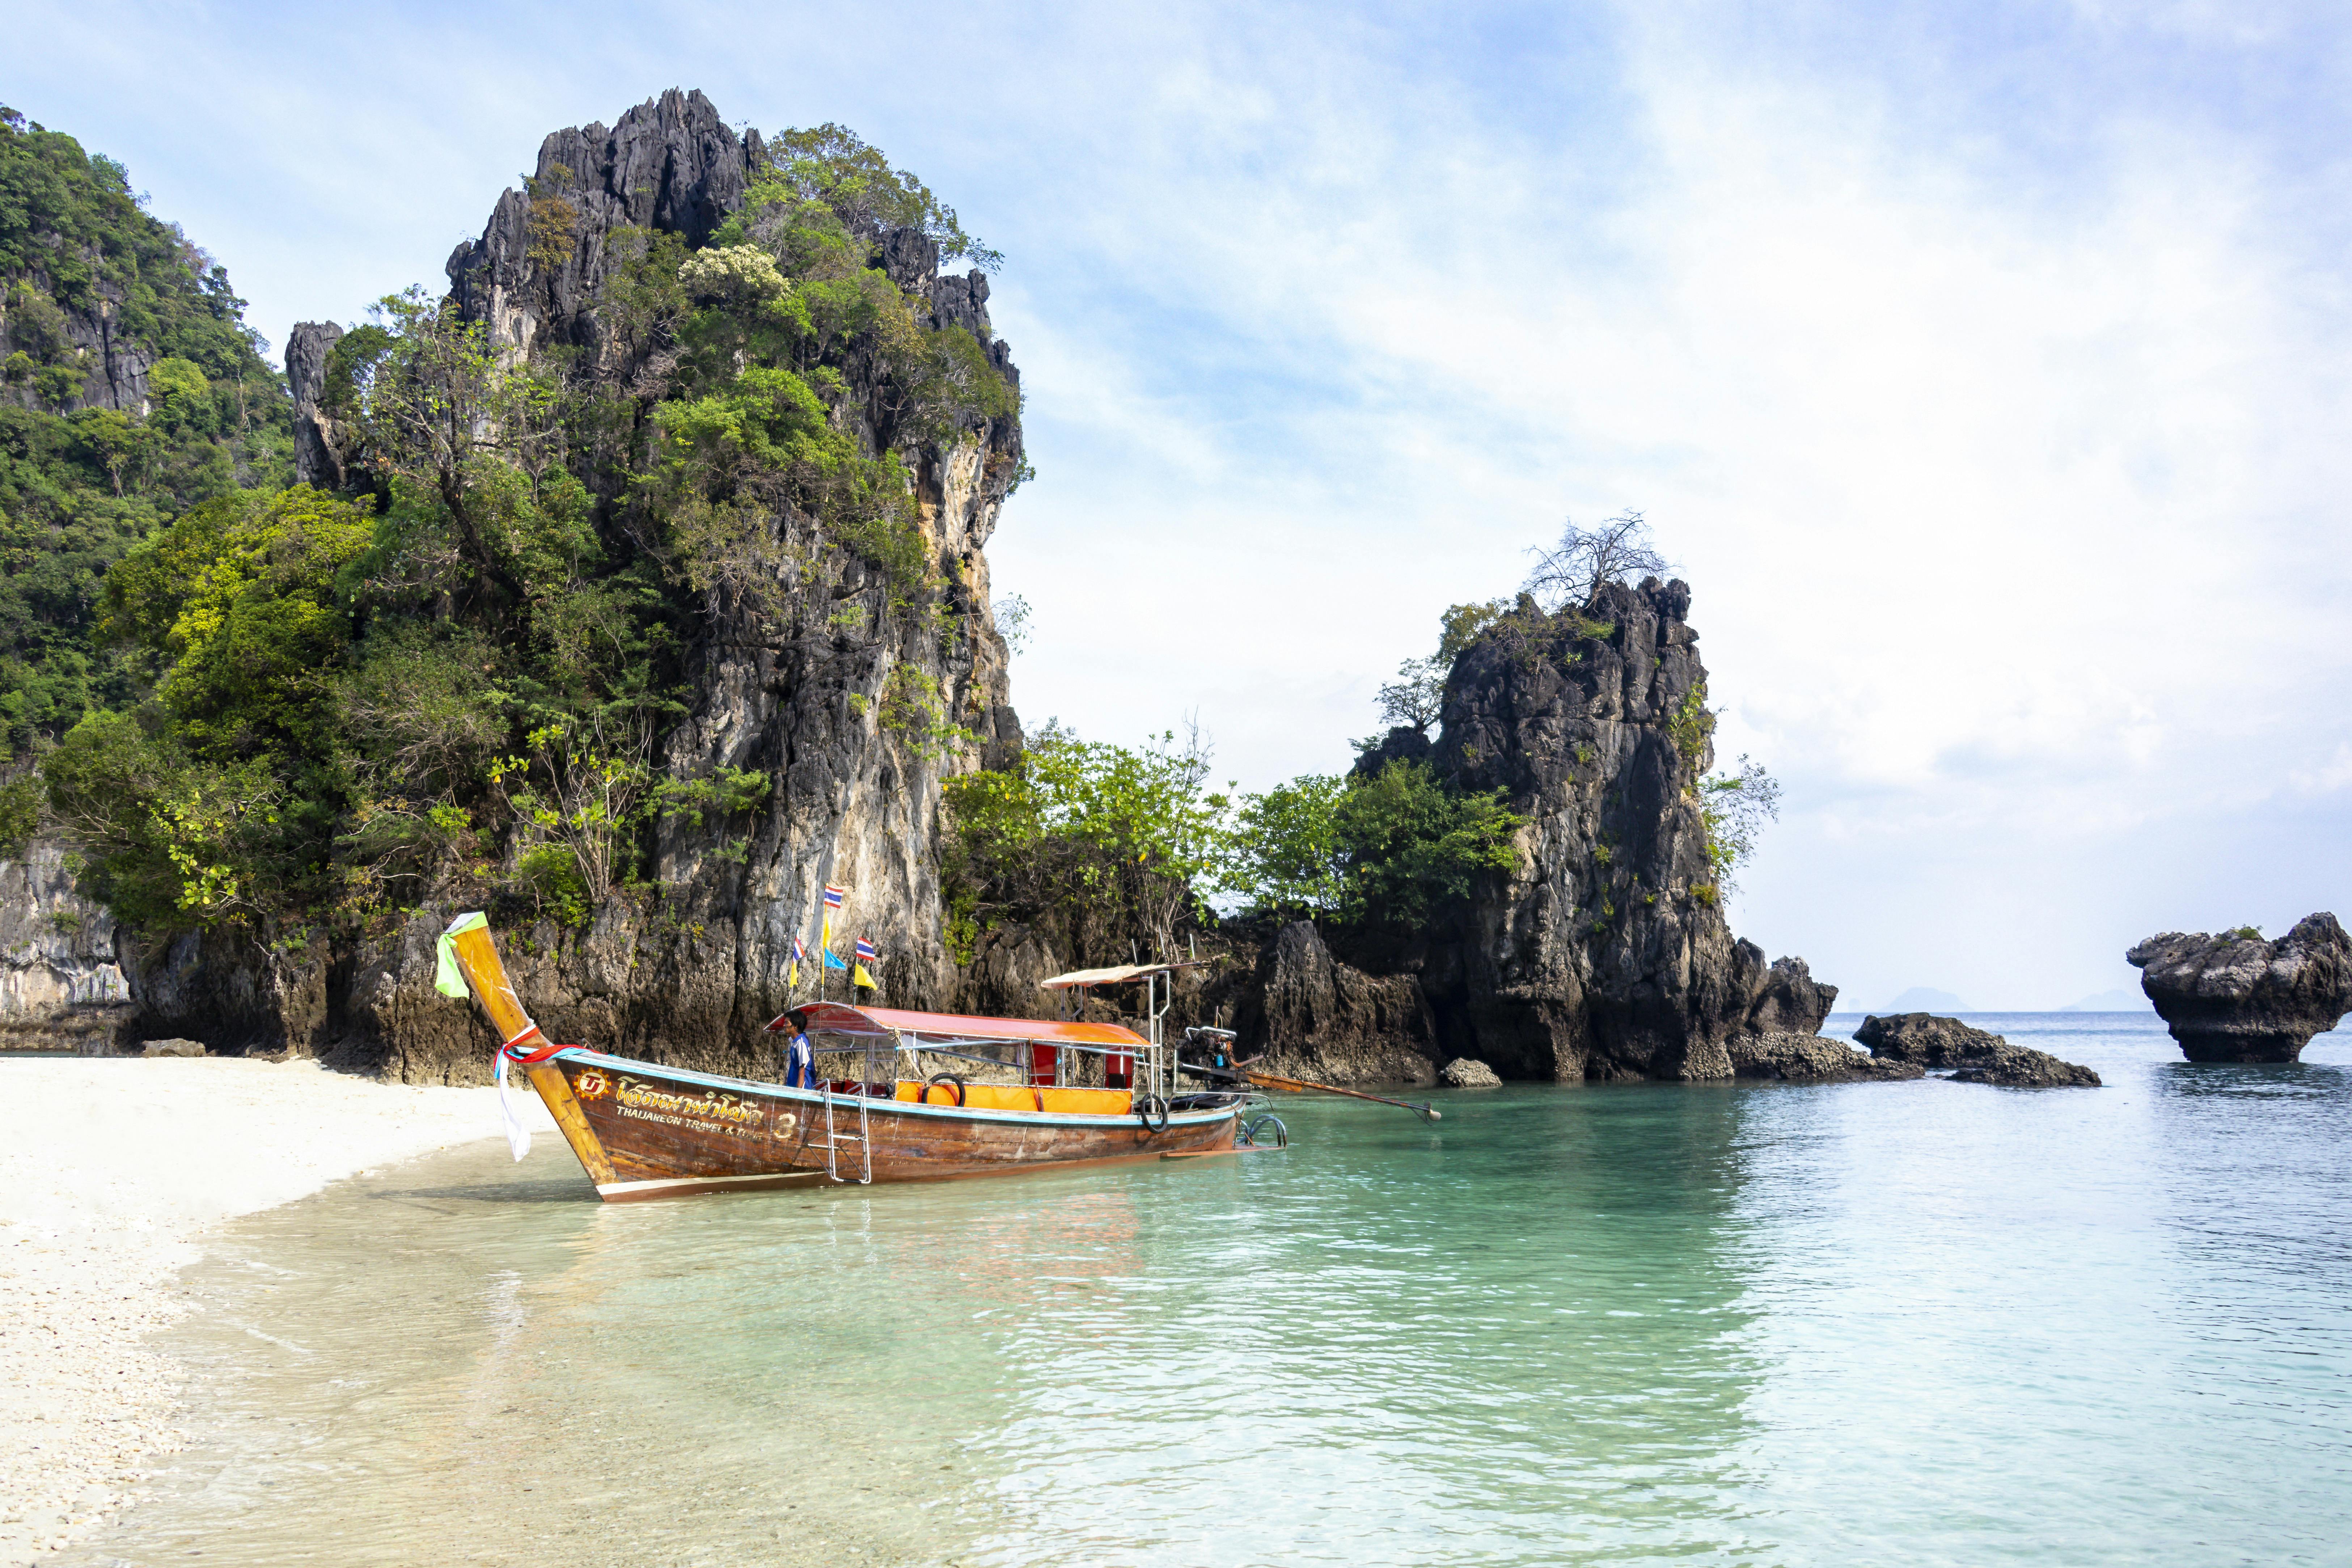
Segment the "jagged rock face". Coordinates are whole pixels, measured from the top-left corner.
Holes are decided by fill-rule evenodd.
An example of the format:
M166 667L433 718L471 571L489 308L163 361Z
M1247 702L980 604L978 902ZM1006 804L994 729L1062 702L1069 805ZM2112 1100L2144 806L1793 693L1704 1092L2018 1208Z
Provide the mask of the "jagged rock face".
M286 352L288 382L293 411L297 480L322 489L340 489L346 483L347 451L341 433L321 412L320 405L328 371L328 355L343 334L341 327L333 323L300 322L292 327Z
M1855 1036L1878 1059L1951 1071L1954 1080L2014 1087L2101 1087L2102 1081L2095 1070L2034 1049L2011 1045L2003 1037L1969 1026L1957 1020L1918 1013L1866 1017Z
M2331 1030L2352 1007L2352 941L2331 912L2310 914L2275 942L2232 934L2165 933L2140 942L2126 954L2127 961L2143 971L2142 986L2189 1060L2210 1062L2294 1062L2314 1035Z
M1047 937L1029 927L1011 923L988 932L979 940L971 963L964 966L949 1006L956 1012L989 1016L1031 1017L1054 1015L1053 996L1042 989L1041 982L1069 968Z
M622 226L677 232L697 247L739 206L766 153L757 131L739 138L700 91L670 90L625 113L610 130L600 123L555 132L543 140L530 190L503 193L480 239L461 243L446 263L453 291L467 320L486 323L496 343L529 350L563 344L599 349L592 308L606 279L607 238Z
M886 957L877 969L890 1005L945 1006L963 983L942 943L936 837L942 776L1018 752L1021 728L1008 700L1007 653L989 614L988 542L1022 448L1016 416L976 427L952 447L904 452L918 478L921 524L961 616L962 636L942 631L935 617L887 617L881 574L833 551L828 570L793 584L781 616L722 616L698 647L686 721L663 742L672 773L704 777L719 766L764 771L773 783L767 808L739 844L674 825L660 836L656 875L673 892L657 912L612 900L583 936L509 942L508 962L522 999L551 1034L680 1064L739 1068L769 1051L762 1027L785 1006L791 948L829 880L852 889L836 931L873 939ZM541 147L535 197L507 192L482 237L451 259L457 298L506 345L525 353L562 344L607 351L593 314L606 234L623 223L673 229L699 241L737 208L763 154L756 133L739 141L700 93L669 93L604 126L556 132ZM431 991L431 935L448 910L415 921L394 951L362 955L352 985L349 1037L383 1041L385 1070L401 1079L463 1082L485 1058L481 1025ZM938 279L936 244L919 233L878 237L896 281L936 303L932 325L962 324L1010 378L1018 374L986 316L986 279ZM883 688L901 664L932 679L978 743L959 756L931 756L881 730ZM1034 1012L1049 952L998 932L973 984ZM577 243L557 261L543 239L532 258L532 203L569 202ZM877 401L851 374L857 406ZM866 437L878 444L890 434L869 418Z
M1244 1058L1264 1056L1267 1071L1326 1082L1433 1083L1436 1072L1434 1022L1413 975L1370 975L1335 958L1313 923L1302 921L1285 925L1262 952L1255 972L1232 992L1238 1055Z
M761 1031L786 1005L790 950L829 880L852 889L835 938L870 937L885 954L877 970L887 1005L939 1007L972 990L1034 1014L1050 951L1000 931L968 978L948 958L941 937L936 836L942 776L1017 755L1022 731L1009 700L1006 649L992 621L985 549L1023 451L1017 415L976 423L949 446L899 448L917 482L919 520L956 616L890 616L882 574L818 540L809 521L785 515L775 525L814 567L785 584L781 611L715 613L691 655L686 719L661 742L664 765L679 777L709 776L718 767L761 770L772 780L767 806L738 838L668 826L656 843L659 902L614 897L577 933L550 925L502 933L501 948L519 995L550 1036L674 1063L738 1070L764 1061L772 1043ZM507 191L479 240L460 247L449 264L455 300L500 346L525 359L551 349L578 349L570 374L634 378L595 314L610 233L624 225L673 230L699 242L738 208L765 154L756 133L739 138L701 94L671 91L604 125L557 132L542 144L532 193ZM142 964L142 1028L200 1035L216 1048L294 1048L412 1082L481 1082L495 1044L478 1013L434 992L433 939L457 906L428 899L399 931L280 975L215 943L174 942ZM937 244L918 232L896 231L872 237L895 281L932 306L929 325L970 331L1007 379L1018 383L1008 345L992 337L986 277L939 278ZM318 413L333 327L300 328L288 352L304 477L332 485L346 472L335 428ZM903 665L932 681L975 744L942 756L882 729L884 687ZM896 439L867 366L850 365L847 416L877 450Z
M1727 1051L1736 1078L1804 1082L1841 1082L1876 1079L1919 1079L1926 1069L1918 1064L1870 1057L1838 1041L1811 1033L1769 1032L1736 1037L1728 1043Z
M149 374L156 359L152 347L124 336L118 329L115 315L123 300L121 286L102 279L91 285L91 303L58 303L55 282L45 270L36 268L24 278L35 298L11 301L5 279L0 279L0 361L23 351L37 360L60 348L78 361L84 378L80 395L62 409L105 408L142 416L150 412ZM0 381L0 400L28 409L48 406L32 384Z
M1608 585L1586 615L1611 626L1607 636L1575 640L1566 658L1519 636L1491 632L1457 658L1445 692L1435 763L1465 790L1501 790L1529 820L1521 836L1521 869L1475 892L1421 970L1445 1041L1518 1079L1723 1079L1734 1071L1724 1043L1738 1035L1816 1032L1836 994L1792 959L1768 965L1759 948L1733 938L1720 912L1696 785L1713 756L1698 715L1706 676L1688 622L1688 585L1649 581L1637 589Z
M1806 1036L1817 1035L1832 1008L1839 988L1812 980L1805 960L1794 956L1774 960L1751 991L1742 1027L1749 1032ZM1750 960L1761 961L1761 950L1744 940L1737 943L1744 973Z
M77 895L63 847L37 839L17 860L0 860L0 1049L77 1049L91 1055L110 1050L119 1026L131 1012L131 993L117 955L117 925L106 907Z

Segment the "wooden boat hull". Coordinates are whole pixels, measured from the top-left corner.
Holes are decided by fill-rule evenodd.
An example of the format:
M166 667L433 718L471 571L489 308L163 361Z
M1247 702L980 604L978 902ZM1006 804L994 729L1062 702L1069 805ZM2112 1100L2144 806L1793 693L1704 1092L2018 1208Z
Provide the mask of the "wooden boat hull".
M1164 1129L1147 1128L1138 1116L1003 1110L880 1099L866 1100L862 1129L859 1098L697 1073L572 1047L524 1069L604 1199L616 1201L868 1178L876 1182L941 1179L1232 1150L1239 1108L1171 1112Z

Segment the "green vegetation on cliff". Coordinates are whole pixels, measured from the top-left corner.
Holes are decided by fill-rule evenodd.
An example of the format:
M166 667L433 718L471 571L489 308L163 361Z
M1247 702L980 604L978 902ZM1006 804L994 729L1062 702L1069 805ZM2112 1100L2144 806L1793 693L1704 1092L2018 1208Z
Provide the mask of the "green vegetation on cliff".
M1276 915L1300 915L1393 933L1412 929L1441 901L1465 893L1476 877L1517 865L1513 836L1523 823L1495 795L1451 789L1425 762L1392 761L1376 773L1300 777L1265 794L1237 796L1208 788L1208 752L1197 734L1180 748L1172 731L1139 749L1086 741L1050 725L1013 768L950 779L944 795L952 830L942 860L951 943L966 957L982 931L1013 921L1045 927L1073 963L1123 963L1132 944L1161 954L1177 952L1184 927L1212 921L1211 900Z
M1426 920L1439 902L1466 894L1482 874L1510 870L1519 862L1514 837L1526 819L1509 810L1500 791L1483 794L1453 789L1427 762L1391 758L1372 774L1307 775L1244 802L1237 818L1225 889L1269 910L1299 912L1395 931L1408 931Z
M739 856L741 826L772 786L757 770L677 771L662 742L686 708L689 650L724 627L781 637L812 585L884 584L882 616L946 627L970 609L923 539L909 461L1017 408L1017 395L970 332L927 324L928 302L909 296L878 262L871 225L903 221L979 256L945 206L844 131L780 136L784 153L702 247L672 232L625 227L610 234L596 311L605 352L498 350L456 302L415 289L385 299L328 353L321 406L354 488L347 494L231 485L178 499L88 594L100 610L89 640L119 679L43 760L53 812L89 855L92 880L126 920L154 929L234 922L278 950L383 920L435 891L514 900L577 924L614 894L646 893L657 825L680 819ZM878 692L884 732L919 756L961 743L935 679L902 666ZM577 216L562 170L535 183L530 240L535 263L568 260Z
M11 757L67 731L89 708L122 708L140 697L139 673L96 632L102 581L110 567L185 510L217 495L279 487L291 479L290 428L281 381L263 362L225 269L143 208L121 165L0 108L0 718Z

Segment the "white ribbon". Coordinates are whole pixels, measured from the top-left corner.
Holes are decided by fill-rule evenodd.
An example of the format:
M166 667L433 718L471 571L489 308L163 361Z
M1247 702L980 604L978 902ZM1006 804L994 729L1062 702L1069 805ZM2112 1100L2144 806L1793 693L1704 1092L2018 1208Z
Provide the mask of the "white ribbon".
M519 1163L524 1159L530 1147L530 1133L524 1125L509 1095L508 1078L508 1058L503 1047L498 1054L494 1075L499 1096L501 1124L515 1162Z

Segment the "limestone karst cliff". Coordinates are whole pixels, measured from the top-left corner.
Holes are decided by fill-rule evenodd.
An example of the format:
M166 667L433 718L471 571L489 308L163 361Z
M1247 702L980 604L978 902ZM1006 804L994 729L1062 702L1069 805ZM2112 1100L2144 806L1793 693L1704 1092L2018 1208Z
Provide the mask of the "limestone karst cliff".
M130 1009L131 993L119 960L116 924L104 906L78 895L68 855L54 843L34 843L12 858L0 859L0 1047L103 1049Z
M1509 1079L1728 1079L1733 1038L1816 1033L1837 994L1794 957L1774 961L1727 929L1696 788L1715 760L1687 584L1651 581L1635 587L1609 584L1583 611L1547 617L1526 602L1457 656L1446 683L1439 736L1401 728L1359 763L1369 771L1393 758L1428 758L1457 789L1501 792L1524 817L1516 872L1496 875L1407 940L1359 942L1350 953L1365 969L1310 955L1307 938L1287 931L1261 966L1263 1005L1236 1002L1247 1047L1273 1052L1294 1071L1430 1080L1439 1062L1462 1056L1486 1062Z
M707 779L733 769L771 781L763 802L721 833L683 814L652 826L650 894L600 898L587 921L517 931L508 959L526 1002L551 1032L676 1061L740 1065L785 999L784 972L824 880L852 889L845 923L884 947L891 1001L915 1006L944 1001L958 979L941 943L935 835L941 774L1009 754L1021 742L1005 685L1005 649L991 621L986 543L1023 463L1018 403L918 421L885 353L852 333L825 365L844 390L833 417L868 455L895 455L911 480L920 586L844 543L805 509L772 497L747 521L767 579L757 593L709 593L680 655L682 708L659 736L659 767L671 779ZM514 362L558 366L567 384L643 417L678 345L612 310L613 258L626 245L673 235L688 252L740 211L764 159L758 133L739 137L701 94L669 92L604 124L559 131L545 139L528 186L501 195L480 238L459 246L447 268L456 307ZM140 1029L200 1035L215 1045L317 1052L418 1081L478 1078L487 1068L482 1025L431 991L431 938L454 907L484 895L450 885L430 889L399 930L320 944L261 984L182 984L178 1009L150 985ZM1019 374L988 320L985 274L940 275L938 243L924 231L874 223L853 231L930 333L966 332L1010 392ZM298 329L287 354L302 477L323 487L370 481L352 431L324 405L340 330L310 322ZM217 977L258 975L256 952L214 938L203 962ZM601 500L604 515L622 516L625 475ZM940 726L953 725L974 743L940 745ZM756 214L740 245L768 244Z
M1761 951L1729 932L1709 856L1697 785L1714 762L1704 667L1687 617L1692 594L1685 584L1649 582L1635 589L1611 584L1580 617L1608 630L1506 628L1491 631L1458 660L1447 689L1437 763L1465 789L1502 788L1529 816L1522 872L1484 889L1423 963L1423 979L1453 1050L1477 1057L1508 1075L1563 1079L1725 1078L1732 1071L1724 1042L1739 1034L1816 1032L1836 992L1812 981L1801 959L1768 964Z

